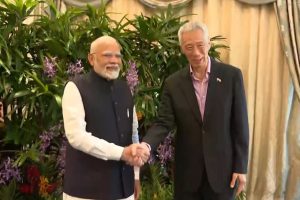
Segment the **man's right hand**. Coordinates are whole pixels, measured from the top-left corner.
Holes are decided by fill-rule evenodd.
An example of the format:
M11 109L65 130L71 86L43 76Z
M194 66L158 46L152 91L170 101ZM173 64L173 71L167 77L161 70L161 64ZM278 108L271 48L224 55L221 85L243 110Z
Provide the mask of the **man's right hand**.
M121 158L121 160L125 161L128 164L134 166L142 166L149 159L150 153L149 148L148 148L141 144L131 144L131 145L124 148Z

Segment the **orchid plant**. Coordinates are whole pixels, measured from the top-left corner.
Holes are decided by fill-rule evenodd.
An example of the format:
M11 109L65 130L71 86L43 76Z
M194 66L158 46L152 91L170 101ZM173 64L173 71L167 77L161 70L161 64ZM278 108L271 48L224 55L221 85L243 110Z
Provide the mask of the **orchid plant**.
M162 86L166 77L185 65L186 61L180 52L177 35L178 29L184 22L171 7L159 14L150 17L139 15L132 19L127 19L125 15L119 22L110 18L104 7L96 8L89 6L82 8L71 8L63 13L59 12L52 1L32 0L0 0L0 99L4 109L4 123L1 121L0 134L0 199L13 200L48 200L61 199L64 168L64 158L66 141L62 124L61 102L64 86L68 80L79 74L87 72L89 68L86 54L89 50L89 44L98 37L107 34L116 38L123 48L122 53L124 57L121 78L127 81L135 101L140 126L139 130L141 138L156 116ZM174 133L171 133L157 150L157 154L153 158L154 164L150 165L150 170L152 174L142 180L153 180L143 182L143 194L140 199L155 199L154 196L169 199L172 195L172 164L174 151L173 138ZM35 20L30 24L23 23L40 4L46 5L45 15L35 16ZM215 43L225 38L216 37L211 49L210 54L218 59L219 54L218 49L228 47ZM155 183L155 190L149 188Z

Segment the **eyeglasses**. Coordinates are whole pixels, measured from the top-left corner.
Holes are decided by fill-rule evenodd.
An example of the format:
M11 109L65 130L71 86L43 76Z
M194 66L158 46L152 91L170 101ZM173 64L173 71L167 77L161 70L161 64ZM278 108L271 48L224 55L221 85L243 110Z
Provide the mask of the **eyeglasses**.
M121 53L106 52L101 53L103 54L99 54L102 56L109 59L115 57L119 59L123 59L121 58L123 57ZM94 53L90 53L91 55L96 54L98 53L96 52L92 52Z

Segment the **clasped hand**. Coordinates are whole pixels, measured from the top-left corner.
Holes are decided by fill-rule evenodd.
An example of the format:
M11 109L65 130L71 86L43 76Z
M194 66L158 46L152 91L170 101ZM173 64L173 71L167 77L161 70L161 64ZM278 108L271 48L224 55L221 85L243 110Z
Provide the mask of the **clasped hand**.
M121 158L121 160L125 161L128 164L133 166L137 166L141 167L145 163L147 162L150 156L150 151L148 147L144 144L131 144L131 145L124 148Z

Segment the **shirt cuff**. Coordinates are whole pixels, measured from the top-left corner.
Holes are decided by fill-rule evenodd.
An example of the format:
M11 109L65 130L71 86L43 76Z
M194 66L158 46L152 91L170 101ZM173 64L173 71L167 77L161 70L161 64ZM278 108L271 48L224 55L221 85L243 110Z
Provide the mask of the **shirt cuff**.
M144 142L141 143L144 144L148 147L149 151L151 151L151 147L148 143Z
M112 147L110 151L109 150L109 155L106 157L110 160L121 160L121 157L124 150L124 147L118 146L119 145L114 145L113 149Z

